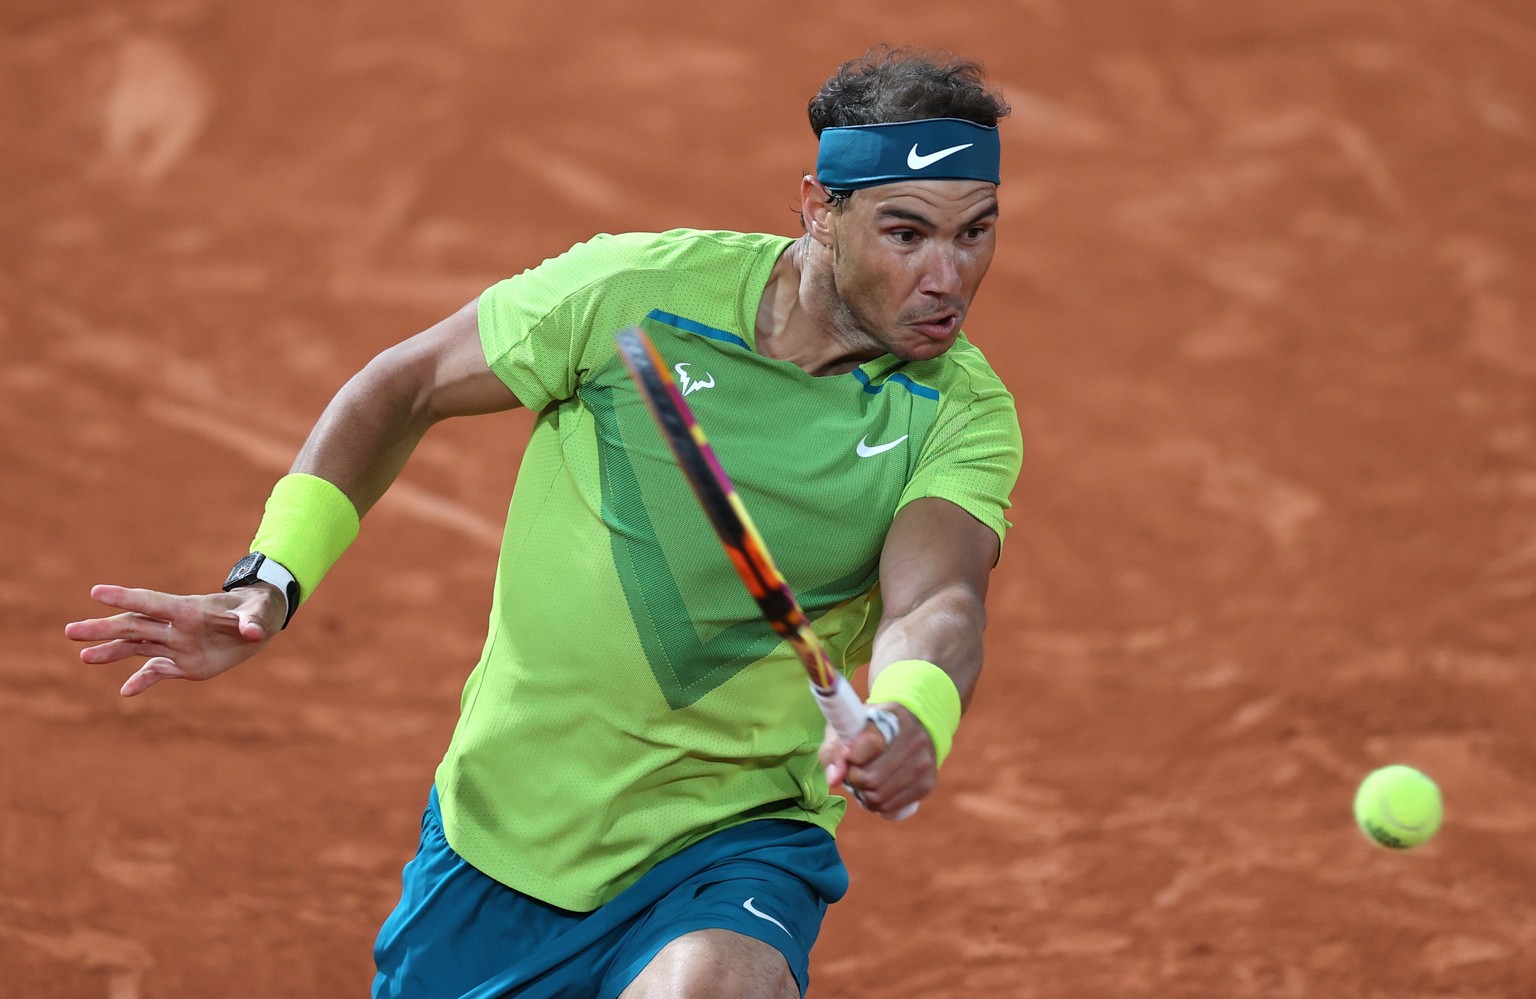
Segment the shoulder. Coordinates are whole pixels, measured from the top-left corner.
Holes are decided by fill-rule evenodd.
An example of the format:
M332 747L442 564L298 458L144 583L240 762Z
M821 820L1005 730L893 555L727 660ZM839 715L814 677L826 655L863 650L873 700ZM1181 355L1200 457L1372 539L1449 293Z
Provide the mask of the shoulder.
M662 232L601 233L575 245L564 255L606 264L612 267L671 268L741 256L750 257L771 248L780 248L790 241L789 237L760 233L680 228Z
M664 232L599 233L492 287L493 295L532 294L542 299L562 299L574 295L606 293L626 289L657 294L681 281L735 282L740 275L752 272L766 256L776 256L790 240L784 236L716 230L676 229Z
M1005 399L1011 409L1012 397L1004 383L980 349L962 333L951 348L937 358L903 365L901 370L909 378L936 391L942 405L966 407L982 400Z

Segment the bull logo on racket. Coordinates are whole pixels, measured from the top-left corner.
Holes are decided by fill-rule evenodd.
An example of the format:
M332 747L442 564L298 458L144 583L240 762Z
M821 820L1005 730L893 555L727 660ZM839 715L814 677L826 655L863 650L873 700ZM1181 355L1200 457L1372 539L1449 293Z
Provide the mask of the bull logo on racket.
M706 380L692 378L687 372L690 362L680 362L674 365L674 370L677 374L682 395L686 396L700 390L715 387L715 382L712 373L706 372L705 376Z

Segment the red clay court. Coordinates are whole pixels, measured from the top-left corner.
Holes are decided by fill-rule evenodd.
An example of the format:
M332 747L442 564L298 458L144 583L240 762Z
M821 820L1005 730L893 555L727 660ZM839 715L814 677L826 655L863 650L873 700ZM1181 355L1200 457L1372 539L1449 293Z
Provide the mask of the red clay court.
M1536 230L1536 9L1515 0L910 3L664 4L216 4L203 0L8 0L0 14L0 621L0 995L42 999L361 996L371 977L370 945L414 846L420 809L482 639L500 523L529 423L525 413L438 428L302 617L265 657L209 685L167 684L129 702L115 692L130 668L80 665L63 623L96 613L87 592L98 581L193 592L214 588L251 537L264 499L332 392L375 352L454 311L488 285L596 232L692 226L795 232L794 191L815 153L803 106L830 69L875 41L940 45L979 57L1008 94L1000 254L967 327L1017 394L1028 455L990 605L989 668L936 798L903 827L852 814L842 833L855 885L831 916L813 967L815 998L1521 999L1536 985ZM1449 813L1439 839L1407 855L1370 847L1348 809L1364 773L1390 761L1421 766L1444 787Z

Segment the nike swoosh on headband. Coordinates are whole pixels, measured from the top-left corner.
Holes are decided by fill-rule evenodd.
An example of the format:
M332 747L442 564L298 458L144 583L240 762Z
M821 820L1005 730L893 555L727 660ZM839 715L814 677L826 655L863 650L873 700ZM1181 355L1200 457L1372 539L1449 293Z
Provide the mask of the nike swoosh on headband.
M932 165L949 156L971 147L973 142L954 146L928 154L919 154L917 144L913 145L907 156L907 164L910 169L920 170Z

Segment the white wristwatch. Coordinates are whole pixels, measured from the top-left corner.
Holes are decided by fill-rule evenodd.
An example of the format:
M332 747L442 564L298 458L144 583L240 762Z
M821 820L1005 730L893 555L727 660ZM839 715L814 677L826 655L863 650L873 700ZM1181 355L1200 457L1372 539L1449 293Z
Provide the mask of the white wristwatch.
M285 613L281 627L286 628L298 606L300 593L300 587L294 576L285 566L259 552L251 552L239 560L231 570L222 587L224 591L259 581L271 584L281 592L285 600Z

